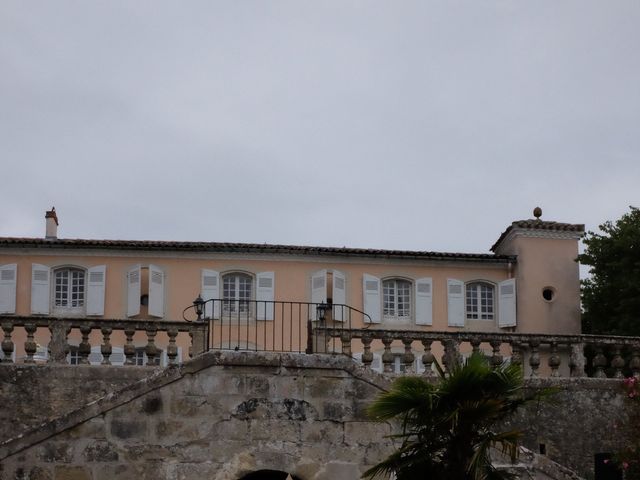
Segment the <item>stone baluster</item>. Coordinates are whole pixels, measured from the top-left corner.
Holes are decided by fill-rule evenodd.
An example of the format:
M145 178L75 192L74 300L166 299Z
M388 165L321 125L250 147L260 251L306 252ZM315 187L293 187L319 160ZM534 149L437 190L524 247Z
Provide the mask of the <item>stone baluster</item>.
M37 350L37 344L34 339L34 335L37 329L36 323L26 323L24 327L27 334L27 338L24 345L26 356L24 363L35 363L34 356Z
M167 347L167 356L169 361L169 365L175 365L178 363L177 360L178 348L176 344L176 338L178 334L178 330L172 327L167 330L167 334L169 339L169 343Z
M518 341L511 341L511 363L516 364L522 366L523 362L522 344Z
M559 377L560 375L559 371L560 361L561 363L560 357L558 353L558 346L557 342L550 342L550 355L548 359L548 364L551 370L551 377Z
M363 344L363 348L362 361L365 366L370 367L373 361L373 354L371 351L371 344L373 339L371 335L367 334L363 334L361 340Z
M434 377L436 373L432 370L432 366L435 360L435 356L433 354L431 350L431 346L433 342L432 340L424 339L421 342L424 348L424 353L422 357L422 361L425 369L424 374L427 377Z
M631 370L633 378L640 379L640 346L636 343L632 348L631 358L630 361L629 366Z
M404 353L402 357L402 361L405 369L405 373L414 373L414 366L415 356L412 351L413 338L407 336L402 338L402 342L404 346Z
M101 352L103 359L101 363L103 365L111 365L110 357L112 353L112 346L110 342L110 338L112 331L111 327L104 326L100 329L103 336L103 342L101 346Z
M128 326L124 329L125 337L125 344L123 349L126 360L125 361L125 365L134 365L135 347L133 343L133 337L136 331L133 326Z
M569 360L570 376L573 377L582 377L586 376L585 369L584 343L571 343L570 345L571 351Z
M529 361L529 364L531 368L531 377L538 377L538 370L540 363L540 358L539 351L540 341L536 339L533 339L529 341L530 350L531 349Z
M472 347L472 355L475 354L480 354L481 352L480 347L481 343L482 343L480 338L476 337L473 337L469 342Z
M621 345L617 344L612 347L613 353L613 357L611 361L611 366L614 371L614 378L625 378L622 371L625 365L625 362L621 354L621 349L622 349Z
M49 356L48 363L63 364L67 363L68 346L67 339L70 328L68 322L55 320L49 323L49 328L51 337L49 344Z
M500 366L503 362L503 357L500 352L502 342L499 340L490 340L490 344L492 348L493 353L490 362L492 367L496 368Z
M2 360L3 363L14 363L12 358L14 349L14 343L12 340L12 334L14 327L12 323L8 321L4 321L1 326L3 331L4 337L1 346L4 356Z
M455 367L461 363L461 359L459 351L459 341L452 339L448 339L444 341L444 352L443 361L446 373L451 373Z
M604 354L603 347L601 346L595 346L596 355L593 359L593 365L595 369L594 376L596 378L608 378L605 372L605 368L607 365L607 360Z
M89 363L89 356L91 352L91 346L89 340L89 336L92 330L91 325L84 324L80 326L81 337L81 341L78 347L79 360L79 364L85 365Z
M384 346L384 351L382 355L383 369L384 373L390 373L394 371L393 365L394 363L394 357L391 351L391 344L393 340L391 336L382 336L382 342Z
M343 331L340 335L342 353L347 356L351 357L352 353L351 346L351 339L352 341L351 333L348 331Z
M147 344L145 347L145 353L147 357L147 361L146 366L154 366L158 364L156 360L159 354L159 350L155 344L155 337L157 334L157 327L151 326L146 329L147 340Z

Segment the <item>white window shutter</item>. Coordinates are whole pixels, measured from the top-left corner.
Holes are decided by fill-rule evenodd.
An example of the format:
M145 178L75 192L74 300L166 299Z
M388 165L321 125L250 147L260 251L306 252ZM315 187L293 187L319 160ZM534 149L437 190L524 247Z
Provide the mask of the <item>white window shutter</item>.
M128 271L127 278L127 294L128 298L127 303L127 317L137 316L140 312L141 282L141 268L139 265Z
M415 323L418 325L432 325L432 278L426 277L415 280L415 296L416 314Z
M32 264L31 304L31 314L49 314L50 296L50 270L48 266L37 264Z
M148 311L149 315L161 318L164 316L164 282L165 278L164 273L160 268L151 264L149 266L149 302Z
M206 301L212 299L219 300L220 298L220 275L218 271L203 269L201 273L201 298ZM204 318L208 318L220 318L220 301L210 302L205 304ZM212 302L215 311L213 317L212 316Z
M371 323L381 323L381 283L379 278L367 274L363 274L363 308L365 313L369 315L371 319ZM366 317L364 321L368 321Z
M346 278L343 272L333 270L332 277L333 275L332 300L333 304L342 305L346 305ZM333 313L332 317L334 321L344 321L345 311L345 307L340 306L333 308Z
M273 303L275 295L275 287L274 283L275 277L274 272L261 272L256 275L257 284L256 291L256 311L257 309L256 316L257 320L266 320L270 321L274 320L274 305Z
M0 313L5 314L11 314L15 313L16 307L16 292L17 270L17 264L14 263L0 266Z
M326 282L327 272L326 270L321 270L314 273L311 278L311 303L316 304L325 303L326 301L327 286ZM316 305L312 305L309 312L310 318L312 321L316 321Z
M448 326L463 327L465 323L464 282L453 279L447 279L448 307Z
M100 316L104 315L105 292L106 274L106 265L100 265L88 269L87 294L87 315L95 315Z
M510 279L499 283L498 286L498 292L499 301L498 308L498 321L499 327L515 327L517 322L516 311L516 284L515 279Z

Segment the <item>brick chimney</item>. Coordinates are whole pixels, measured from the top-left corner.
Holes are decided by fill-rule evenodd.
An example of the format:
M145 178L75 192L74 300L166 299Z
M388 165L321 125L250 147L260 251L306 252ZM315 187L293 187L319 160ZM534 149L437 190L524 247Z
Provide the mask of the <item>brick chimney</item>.
M52 209L46 212L45 216L46 222L46 230L45 239L57 239L57 228L59 223L55 209L53 206Z

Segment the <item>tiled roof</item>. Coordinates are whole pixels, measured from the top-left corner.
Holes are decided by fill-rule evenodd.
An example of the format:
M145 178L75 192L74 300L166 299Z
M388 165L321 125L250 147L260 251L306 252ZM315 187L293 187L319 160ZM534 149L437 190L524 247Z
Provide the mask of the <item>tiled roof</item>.
M514 221L501 235L491 248L491 251L495 251L498 246L514 228L537 230L543 230L561 232L570 232L583 233L585 230L585 224L573 224L550 221L545 221L537 219L529 219L527 220L522 220Z
M228 253L255 253L278 254L371 257L417 259L427 259L447 261L462 261L503 263L515 261L515 256L490 254L457 253L354 248L282 245L239 243L162 241L116 240L59 239L0 237L0 249L16 247L27 248L58 249L100 249L179 252Z

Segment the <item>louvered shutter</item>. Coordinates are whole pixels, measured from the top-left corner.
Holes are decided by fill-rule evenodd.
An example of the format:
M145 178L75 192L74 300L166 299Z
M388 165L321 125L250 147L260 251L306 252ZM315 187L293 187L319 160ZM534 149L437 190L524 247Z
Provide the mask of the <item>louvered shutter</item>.
M515 327L517 322L516 311L516 283L515 279L510 279L499 283L498 286L499 295L498 314L498 321L499 327Z
M447 282L448 306L448 326L463 327L465 323L464 319L465 317L464 290L464 282L453 279L448 279Z
M149 315L161 318L164 316L164 272L159 267L149 264L149 307L148 309Z
M333 278L332 297L333 304L342 305L346 304L346 280L345 275L341 272L334 269L332 274ZM338 306L333 308L333 313L332 317L334 321L345 321L345 307Z
M0 266L0 313L7 314L7 313L11 314L15 313L16 305L16 292L17 270L17 264L9 264Z
M363 306L364 312L368 314L371 319L371 323L381 323L381 302L380 279L371 275L365 274L363 276ZM369 321L365 316L365 322Z
M257 282L256 295L256 310L257 308L256 316L257 320L266 320L270 321L274 320L274 295L275 288L274 283L274 272L261 272L256 275Z
M31 304L31 314L49 314L50 296L50 270L48 266L37 264L32 264Z
M88 269L87 296L87 315L95 315L100 316L104 315L105 292L106 274L106 265L100 265Z
M220 275L218 271L203 269L201 275L201 295L204 301L213 299L218 300L220 299ZM217 302L209 302L205 304L205 309L204 314L205 318L212 318L212 303L214 309L213 318L220 318L220 301L215 301Z
M314 321L317 320L316 308L317 304L324 303L326 302L326 297L327 289L326 282L327 270L321 270L314 273L311 278L311 301L314 305L310 306L309 313L310 319Z
M415 296L416 314L415 323L418 325L432 325L432 278L425 277L416 280L415 285Z
M139 315L140 311L141 281L141 268L139 265L129 270L127 277L127 298L128 296L127 305L127 316L130 317Z

